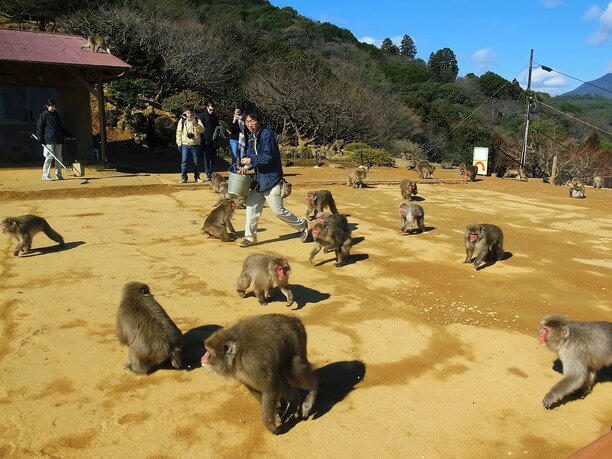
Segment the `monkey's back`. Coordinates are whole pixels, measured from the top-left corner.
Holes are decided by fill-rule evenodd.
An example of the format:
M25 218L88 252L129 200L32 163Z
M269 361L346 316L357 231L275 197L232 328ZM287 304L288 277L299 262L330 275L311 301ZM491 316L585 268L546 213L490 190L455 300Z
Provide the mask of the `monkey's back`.
M593 322L587 322L569 321L568 325L570 328L570 339L572 336L575 345L583 355L582 357L586 359L587 365L590 369L598 369L605 366L612 365L612 322L603 321ZM558 354L562 356L563 350Z

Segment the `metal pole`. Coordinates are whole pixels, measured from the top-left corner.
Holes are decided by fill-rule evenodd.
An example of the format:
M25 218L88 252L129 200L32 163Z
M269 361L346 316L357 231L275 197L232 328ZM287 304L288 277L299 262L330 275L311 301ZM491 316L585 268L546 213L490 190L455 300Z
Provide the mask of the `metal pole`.
M521 168L525 167L526 158L527 154L528 132L530 119L529 118L530 113L531 93L531 81L533 61L533 49L531 49L528 76L527 91L527 103L526 116L525 127L520 163Z

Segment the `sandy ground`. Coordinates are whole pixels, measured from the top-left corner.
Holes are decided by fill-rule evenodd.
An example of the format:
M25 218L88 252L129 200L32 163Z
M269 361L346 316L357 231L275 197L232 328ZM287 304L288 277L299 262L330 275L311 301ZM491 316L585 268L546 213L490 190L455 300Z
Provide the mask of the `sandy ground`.
M608 432L612 423L612 388L608 371L589 396L546 411L540 403L545 393L562 375L553 368L554 354L538 344L535 334L539 317L557 311L577 320L611 320L612 191L588 189L586 200L569 200L566 190L533 180L526 183L487 177L470 184L449 183L457 178L456 169L437 174L449 184L418 184L428 230L421 234L399 236L396 207L400 199L397 181L417 174L403 169L372 169L368 188L353 190L337 183L347 175L343 169L286 168L294 189L285 206L299 214L305 213L304 191L325 188L332 191L341 212L348 213L355 241L349 266L334 268L331 254L318 254L316 267L306 261L312 244L304 244L266 208L260 224L259 245L245 249L202 236L200 227L216 198L207 185L177 185L178 175L124 175L110 172L58 182L42 183L39 169L0 170L0 215L41 214L67 239L67 249L59 250L43 234L34 239L34 252L19 258L11 256L12 242L2 239L0 266L0 456L25 457L407 457L563 457ZM321 390L310 420L289 424L286 433L273 437L261 424L259 406L244 387L195 365L188 371L160 370L149 376L134 375L121 367L128 357L114 335L115 315L123 283L134 280L148 283L156 297L186 335L186 344L197 360L202 341L216 325L226 326L245 316L274 312L299 316L307 327L309 357L316 369ZM279 291L265 308L252 296L240 300L233 285L246 255L259 252L286 255L292 266L291 286L298 304L288 309ZM470 222L491 222L503 227L508 258L478 272L463 262L462 229ZM234 221L242 236L245 211L237 211Z

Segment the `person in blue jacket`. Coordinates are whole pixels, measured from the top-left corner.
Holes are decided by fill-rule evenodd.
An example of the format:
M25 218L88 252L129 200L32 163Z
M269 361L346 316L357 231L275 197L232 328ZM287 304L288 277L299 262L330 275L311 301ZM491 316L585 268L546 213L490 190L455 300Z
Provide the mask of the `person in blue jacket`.
M250 133L246 156L240 160L242 166L241 170L244 174L248 170L255 169L255 182L246 199L246 212L245 239L240 243L240 247L247 247L256 243L258 223L266 201L274 214L281 220L299 231L302 242L306 242L308 235L308 226L306 220L298 217L284 207L281 195L281 187L280 182L283 177L283 172L280 153L275 133L270 128L262 128L261 121L261 116L256 110L246 113L245 124Z

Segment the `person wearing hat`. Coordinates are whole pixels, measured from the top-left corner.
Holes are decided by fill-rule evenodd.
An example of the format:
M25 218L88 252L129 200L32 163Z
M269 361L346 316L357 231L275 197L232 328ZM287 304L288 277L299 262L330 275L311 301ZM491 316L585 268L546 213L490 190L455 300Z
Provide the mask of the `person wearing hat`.
M67 135L67 131L63 127L61 119L56 110L57 102L53 99L48 99L44 110L39 116L36 127L36 135L43 146L43 153L44 159L42 181L51 181L50 172L53 163L55 162L55 170L56 180L63 180L61 165L55 160L54 155L59 161L63 161L62 152L63 142Z

